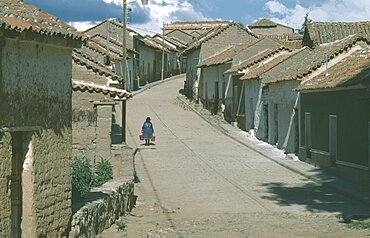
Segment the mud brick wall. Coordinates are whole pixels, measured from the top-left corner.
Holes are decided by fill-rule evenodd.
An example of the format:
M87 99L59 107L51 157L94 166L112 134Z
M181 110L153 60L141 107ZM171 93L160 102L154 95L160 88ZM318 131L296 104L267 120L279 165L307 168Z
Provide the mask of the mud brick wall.
M110 159L111 157L111 143L112 117L113 107L120 107L110 97L102 94L101 93L73 91L72 104L73 109L72 122L73 138L72 140L73 156L83 155L91 159L91 164L93 165L101 159L99 158Z
M22 180L22 190L30 196L22 196L21 204L23 212L22 217L22 237L59 237L65 235L72 214L71 205L71 177L72 173L71 160L71 67L71 48L57 46L7 38L5 38L0 46L0 109L0 124L2 128L12 128L19 133L30 136L23 146L28 148L27 156L23 154L23 159L27 160L27 164L23 164L23 169L27 169ZM10 237L9 216L10 190L4 179L9 179L12 157L9 153L12 149L12 144L8 142L14 136L14 132L0 135L0 153L1 157L0 182L0 197L1 223L0 237ZM27 131L23 128L31 128L38 127L42 130Z
M4 134L0 134L0 237L11 237L10 231L11 229L11 222L10 218L11 212L11 205L9 197L10 195L8 192L8 179L11 174L11 159L12 155L11 146L11 136L8 132Z
M72 226L69 235L70 238L74 238L95 237L104 230L108 228L117 220L122 216L127 215L133 208L135 202L134 191L134 183L132 179L129 180L122 179L118 180L115 180L108 182L101 187L95 189L85 196L87 199L92 198L97 198L93 202L89 202L84 205L73 215L72 222Z

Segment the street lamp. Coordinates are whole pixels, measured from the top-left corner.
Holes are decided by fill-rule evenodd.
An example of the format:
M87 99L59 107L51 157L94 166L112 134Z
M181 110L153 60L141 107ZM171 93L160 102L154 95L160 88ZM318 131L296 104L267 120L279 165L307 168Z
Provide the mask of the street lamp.
M123 54L122 67L122 86L121 84L122 89L125 89L125 83L127 75L127 71L126 67L127 61L127 47L126 42L127 22L127 0L123 0L123 37L122 41L123 45L123 49L122 56ZM126 142L126 100L123 100L122 103L122 142ZM141 0L142 5L148 5L148 0ZM132 1L129 2L129 3L138 1L136 0Z

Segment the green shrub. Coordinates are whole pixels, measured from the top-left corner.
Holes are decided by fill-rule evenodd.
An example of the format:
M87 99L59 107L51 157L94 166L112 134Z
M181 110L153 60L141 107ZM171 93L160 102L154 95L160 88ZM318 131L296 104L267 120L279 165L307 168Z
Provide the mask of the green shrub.
M92 172L90 163L88 159L84 156L75 156L73 160L72 165L73 167L72 178L73 196L77 199L78 199L85 194L90 191L91 185L91 183L93 179L93 174Z
M113 178L113 172L111 162L102 158L101 159L96 165L95 168L95 173L92 184L93 187L98 187L102 185Z

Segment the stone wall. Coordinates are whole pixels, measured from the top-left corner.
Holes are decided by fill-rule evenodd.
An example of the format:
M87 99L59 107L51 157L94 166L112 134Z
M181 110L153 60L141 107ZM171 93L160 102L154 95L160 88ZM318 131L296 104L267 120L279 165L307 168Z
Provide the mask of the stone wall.
M9 206L22 210L19 216L22 222L12 222L22 226L22 237L59 237L65 235L71 216L71 177L72 173L71 158L71 55L72 49L63 47L5 38L0 53L1 64L0 74L0 124L2 129L8 129L10 133L1 133L0 138L1 173L0 177L0 211L0 237L12 237L11 232ZM17 176L23 178L19 184L16 192L13 186L10 187L10 180L15 180L8 175L13 168L11 160L18 160L20 169ZM12 203L11 197L16 193L22 194ZM13 138L20 137L28 140L15 142Z
M108 182L99 188L95 189L85 196L88 198L96 198L93 202L88 202L84 205L73 215L71 229L69 236L71 238L97 237L95 236L108 228L118 219L122 216L127 215L132 210L135 203L134 188L134 184L133 180L121 179L119 180L115 180Z

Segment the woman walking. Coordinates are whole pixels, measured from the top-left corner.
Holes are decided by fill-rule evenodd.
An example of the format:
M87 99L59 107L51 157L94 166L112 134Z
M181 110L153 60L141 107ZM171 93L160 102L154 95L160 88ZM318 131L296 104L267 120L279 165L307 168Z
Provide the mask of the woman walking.
M151 121L150 117L147 117L142 127L142 132L143 138L145 141L145 145L149 145L151 139L152 139L154 131L153 125Z

